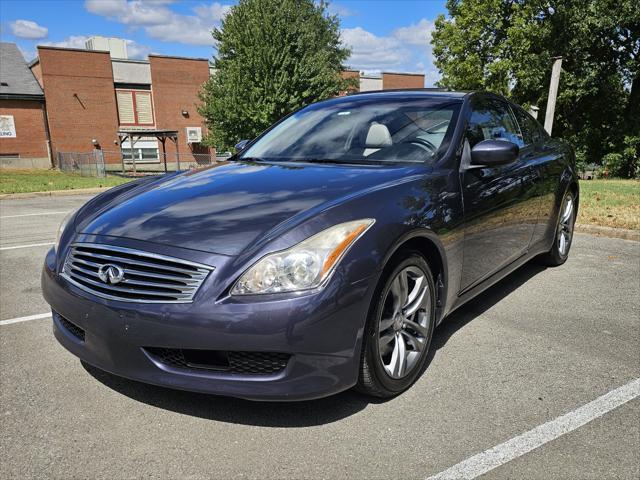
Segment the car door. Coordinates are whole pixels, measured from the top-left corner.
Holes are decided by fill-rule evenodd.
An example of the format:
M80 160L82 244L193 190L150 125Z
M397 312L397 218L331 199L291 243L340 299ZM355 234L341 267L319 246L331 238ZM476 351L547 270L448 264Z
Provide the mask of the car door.
M471 100L460 172L465 220L465 233L461 291L467 290L515 260L527 251L532 236L539 209L539 203L536 196L537 175L522 156L510 164L488 167L478 167L470 164L471 150L480 141L491 139L509 141L521 147L525 147L519 127L507 102L493 95L476 95ZM526 148L523 152L526 158Z
M539 180L536 187L536 196L538 197L539 211L536 225L531 242L532 245L545 239L551 220L554 216L557 188L560 183L560 177L563 171L562 162L559 161L562 154L556 147L549 136L535 119L521 108L515 105L511 107L521 129L524 144L523 151L523 161L527 162Z

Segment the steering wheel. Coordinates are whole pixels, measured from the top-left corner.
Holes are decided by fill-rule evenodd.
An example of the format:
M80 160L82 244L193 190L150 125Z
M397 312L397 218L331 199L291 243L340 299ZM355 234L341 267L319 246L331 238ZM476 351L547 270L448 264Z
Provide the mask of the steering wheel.
M428 140L417 137L402 143L407 143L416 145L432 153L436 152L438 148Z

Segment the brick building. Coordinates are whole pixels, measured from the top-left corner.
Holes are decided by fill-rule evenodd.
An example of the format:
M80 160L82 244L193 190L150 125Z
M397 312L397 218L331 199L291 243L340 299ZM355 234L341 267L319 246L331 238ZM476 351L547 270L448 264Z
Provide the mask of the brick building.
M38 47L38 57L32 67L45 92L48 120L53 152L91 152L94 147L93 140L105 150L113 150L118 138L117 132L119 125L111 61L109 52L62 49L50 47Z
M0 119L3 123L0 156L1 165L26 168L48 167L69 154L100 154L104 159L107 169L136 168L151 170L163 169L165 159L174 170L178 157L181 163L199 163L199 155L216 153L199 142L206 131L205 122L198 112L199 90L212 72L207 59L151 55L144 61L127 59L127 45L123 40L93 37L87 41L87 49L79 49L39 46L37 58L27 66L14 44L2 44L2 85L0 92ZM404 88L420 88L424 86L424 74L383 73L379 76L368 76L353 70L342 71L343 78L353 78L352 91L363 91Z
M342 78L347 79L354 79L356 85L350 90L359 92L396 89L409 89L424 88L425 77L424 74L412 73L403 73L383 72L379 75L368 75L356 70L347 70L342 73Z
M121 168L123 161L129 169L131 163L146 169L163 168L164 151L170 164L176 161L176 153L180 153L180 161L192 163L196 161L194 155L213 153L199 142L206 131L205 123L197 110L199 89L210 75L208 59L199 59L150 55L147 62L114 57L109 51L74 49L38 46L38 57L31 65L31 70L42 86L45 94L53 157L69 152L80 153L100 150L108 169Z
M48 150L48 138L46 126L46 116L43 91L14 43L0 43L0 167L7 168L47 168L51 166Z

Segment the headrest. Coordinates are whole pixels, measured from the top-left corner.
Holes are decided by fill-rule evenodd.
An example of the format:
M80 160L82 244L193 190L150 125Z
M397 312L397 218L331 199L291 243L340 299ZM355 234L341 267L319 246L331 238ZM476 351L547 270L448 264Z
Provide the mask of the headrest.
M380 148L392 145L392 141L391 136L388 129L385 125L377 123L373 123L370 127L366 137L365 148Z

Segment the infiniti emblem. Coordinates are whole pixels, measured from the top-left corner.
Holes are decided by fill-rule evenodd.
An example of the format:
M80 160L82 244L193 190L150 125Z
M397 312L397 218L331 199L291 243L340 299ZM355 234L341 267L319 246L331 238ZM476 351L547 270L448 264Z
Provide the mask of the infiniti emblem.
M99 278L105 283L114 284L118 284L124 280L124 270L120 267L116 265L112 264L105 264L100 267L98 271Z

